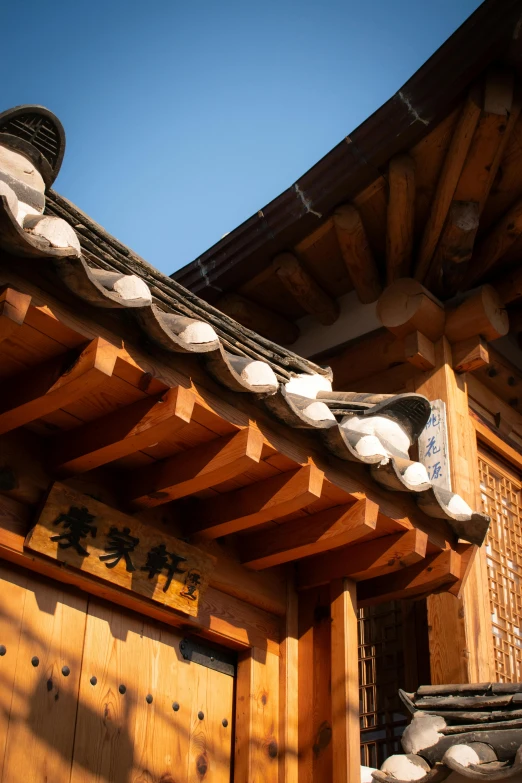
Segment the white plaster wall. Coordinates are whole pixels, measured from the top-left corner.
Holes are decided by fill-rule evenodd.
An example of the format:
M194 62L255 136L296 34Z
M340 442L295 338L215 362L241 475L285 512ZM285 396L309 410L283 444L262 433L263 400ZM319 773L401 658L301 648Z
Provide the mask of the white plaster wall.
M297 321L301 334L297 341L291 346L291 350L304 357L309 357L382 327L376 315L376 303L366 304L359 303L355 290L342 296L338 301L340 308L340 315L336 322L329 326L321 326L312 316L308 315Z

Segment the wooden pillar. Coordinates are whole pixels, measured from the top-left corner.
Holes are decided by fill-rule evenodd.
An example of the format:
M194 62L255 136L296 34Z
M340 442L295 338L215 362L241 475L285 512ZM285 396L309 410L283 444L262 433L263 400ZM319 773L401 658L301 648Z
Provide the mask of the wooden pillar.
M477 682L494 679L492 633L485 559L485 552L483 548L477 553L462 595L456 596L449 593L442 593L428 597L428 620L430 643L431 678L433 684ZM435 343L435 367L431 372L418 373L413 380L411 390L424 394L429 400L442 399L446 402L448 430L448 445L453 491L458 493L474 508L479 508L480 502L478 490L478 464L475 432L469 417L467 388L465 375L457 375L453 369L451 347L446 337L442 337Z
M331 582L331 679L333 768L332 783L351 783L360 779L359 685L358 670L357 616L356 584L351 580L344 578Z
M289 577L287 581L287 591L286 614L282 639L280 647L280 685L279 689L280 709L280 726L279 783L298 783L298 727L299 715L298 692L299 651L298 632L298 597L293 582L293 573L289 568Z
M279 656L265 649L254 647L239 656L236 686L236 741L234 775L234 781L254 783L279 783Z

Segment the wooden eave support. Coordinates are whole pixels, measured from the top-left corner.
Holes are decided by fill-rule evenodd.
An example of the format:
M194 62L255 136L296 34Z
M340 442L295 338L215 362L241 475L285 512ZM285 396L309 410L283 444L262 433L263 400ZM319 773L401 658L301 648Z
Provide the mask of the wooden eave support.
M241 475L260 461L264 442L261 432L256 427L246 427L233 435L213 440L187 451L179 452L173 456L135 471L129 477L129 498L134 506L139 508L156 506L212 487Z
M484 276L509 249L522 233L522 199L519 199L507 212L490 230L484 238L478 244L466 281L466 287L471 287L477 282L481 280Z
M411 273L411 267L414 227L415 189L415 161L408 155L398 155L390 160L388 171L389 194L387 214L386 254L387 285L399 278L406 277Z
M250 528L260 524L280 518L299 510L311 504L321 496L324 474L315 465L311 464L296 470L281 474L232 492L225 493L208 500L201 501L195 511L192 523L187 529L187 533L197 533L206 538L216 538Z
M474 292L455 308L446 312L445 334L450 343L460 342L479 335L489 341L494 340L508 333L509 329L509 319L506 311L502 304L498 295L492 286L484 285Z
M366 498L349 505L339 506L282 524L276 530L262 531L253 534L244 540L241 550L242 554L242 562L250 568L260 570L346 545L372 534L376 529L378 514L378 505Z
M437 245L466 159L481 112L479 91L474 89L465 102L446 155L433 200L421 243L415 273L415 280L423 281L428 271Z
M358 606L362 607L387 601L426 595L442 589L447 589L460 580L461 574L461 556L450 548L441 553L433 555L416 564L392 574L361 582L357 588Z
M338 207L334 214L334 223L339 244L343 258L359 300L363 303L370 303L376 301L380 295L382 290L377 267L359 212L353 205L348 204Z
M81 473L131 454L172 436L190 421L196 398L191 391L178 386L158 397L147 397L62 435L58 436L51 451L51 461L62 475Z
M0 288L0 342L8 338L23 324L31 301L31 297L7 286L4 286Z
M238 294L227 293L217 301L216 307L229 316L248 328L279 344L288 345L296 341L300 333L298 326L293 322L274 312L265 308L257 303Z
M453 369L458 373L472 372L484 366L489 364L490 358L487 344L485 340L479 336L475 336L459 342L455 343L452 347Z
M358 544L315 556L302 561L298 564L297 581L298 589L303 590L327 584L333 579L348 577L355 582L375 578L403 569L420 562L425 558L429 535L415 528L406 532L371 540Z
M295 255L288 253L282 253L273 260L273 267L278 278L293 297L306 312L312 314L321 325L332 325L339 317L339 304L326 293L303 266Z
M79 355L72 353L54 358L26 371L4 383L0 401L0 434L4 433L38 419L90 394L102 384L112 375L117 357L117 348L100 338L94 338Z
M499 296L503 304L507 305L521 298L522 298L522 265L517 268L512 270L492 284Z

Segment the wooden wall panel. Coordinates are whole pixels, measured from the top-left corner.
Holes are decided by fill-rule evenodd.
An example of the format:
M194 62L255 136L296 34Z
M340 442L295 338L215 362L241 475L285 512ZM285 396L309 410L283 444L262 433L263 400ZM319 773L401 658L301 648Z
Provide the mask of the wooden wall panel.
M27 580L21 620L15 672L2 778L3 783L45 783L52 781L63 783L69 781L85 625L86 598L62 590L59 586L32 577ZM3 567L0 589L2 612L17 611L20 604L20 596L15 596L15 603L11 605L10 600L17 591L12 585L20 583L9 567ZM8 660L8 652L1 660Z

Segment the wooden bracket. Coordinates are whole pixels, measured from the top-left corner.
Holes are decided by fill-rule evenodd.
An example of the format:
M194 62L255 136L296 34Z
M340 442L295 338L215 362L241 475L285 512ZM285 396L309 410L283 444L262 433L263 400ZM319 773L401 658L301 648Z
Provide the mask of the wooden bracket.
M433 343L419 331L415 331L408 335L404 340L404 359L414 366L423 371L432 370L435 366L435 347Z
M179 452L171 457L140 469L131 474L129 482L131 500L135 507L150 507L157 506L211 487L239 476L260 461L264 442L261 432L256 427L247 427L233 435L213 440L187 451Z
M455 343L452 348L453 367L456 373L472 372L484 366L489 364L490 359L487 344L480 336L475 336L463 341Z
M264 531L253 534L244 540L242 548L242 562L251 568L259 570L343 546L362 538L374 532L377 524L378 504L365 498L350 505L343 505L287 522L268 534Z
M215 538L250 528L265 522L280 518L299 510L311 504L321 496L324 473L314 465L310 464L297 470L278 475L230 493L225 493L208 500L200 501L189 532L198 533L207 538Z
M181 387L176 387L157 397L148 397L110 413L93 422L88 422L75 430L60 435L55 441L51 459L62 474L74 474L84 472L138 451L170 436L190 422L195 400L194 393Z
M73 352L51 359L36 367L29 369L5 383L0 404L0 435L33 421L90 394L112 375L118 352L117 348L100 338L94 338L79 355Z

